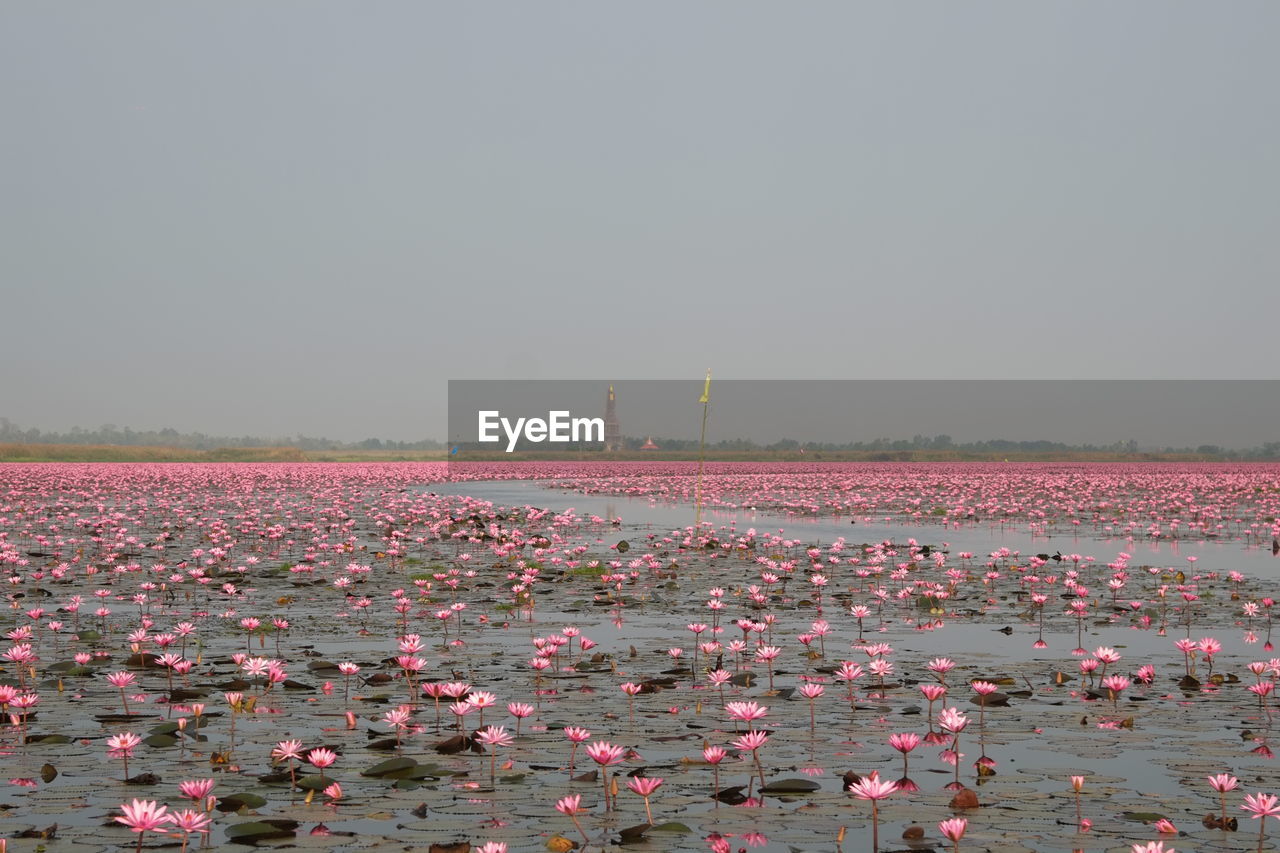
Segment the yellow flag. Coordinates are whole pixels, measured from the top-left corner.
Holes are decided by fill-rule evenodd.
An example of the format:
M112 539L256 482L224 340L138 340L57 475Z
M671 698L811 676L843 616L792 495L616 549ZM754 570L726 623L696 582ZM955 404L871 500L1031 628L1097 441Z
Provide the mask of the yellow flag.
M708 368L703 392L698 402L705 404L709 402L711 375L711 370Z

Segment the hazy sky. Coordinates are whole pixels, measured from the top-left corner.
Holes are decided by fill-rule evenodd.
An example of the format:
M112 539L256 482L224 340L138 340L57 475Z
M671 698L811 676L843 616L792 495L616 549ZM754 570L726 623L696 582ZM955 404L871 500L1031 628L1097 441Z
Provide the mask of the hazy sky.
M723 378L1273 378L1280 311L1280 50L1280 5L1271 0L1078 2L518 2L9 2L0 5L0 416L43 430L106 424L212 432L441 438L447 378L699 378L708 366Z

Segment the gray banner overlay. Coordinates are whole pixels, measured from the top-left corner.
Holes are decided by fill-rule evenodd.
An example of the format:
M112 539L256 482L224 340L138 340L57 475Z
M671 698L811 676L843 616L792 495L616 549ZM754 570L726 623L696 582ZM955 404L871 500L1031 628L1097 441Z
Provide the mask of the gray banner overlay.
M732 442L762 446L867 446L944 448L953 443L1004 441L1057 443L1076 447L1136 451L1213 447L1231 450L1259 447L1280 440L1280 380L1099 381L1095 380L1011 381L959 380L713 380L706 415L707 446ZM448 441L454 453L571 452L637 451L644 448L688 455L700 439L704 378L684 380L453 380L449 381Z

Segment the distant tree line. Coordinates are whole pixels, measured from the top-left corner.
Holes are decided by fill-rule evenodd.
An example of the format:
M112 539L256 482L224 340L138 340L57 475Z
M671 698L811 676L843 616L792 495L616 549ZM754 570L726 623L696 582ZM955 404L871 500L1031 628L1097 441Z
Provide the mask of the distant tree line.
M437 450L445 447L441 442L430 439L415 441L397 441L388 439L370 438L355 442L344 442L326 438L300 435L279 437L253 436L215 436L199 432L183 433L171 428L156 430L137 430L108 423L91 431L77 426L66 432L44 431L37 429L22 429L7 418L0 417L0 443L139 446L163 446L202 450L222 448L271 447L294 447L304 450L387 450L392 451Z
M707 443L707 450L749 452L754 451L777 452L859 452L952 451L958 454L1134 454L1142 452L1207 456L1227 460L1249 460L1280 459L1280 441L1265 443L1257 447L1245 449L1228 449L1214 444L1203 444L1196 447L1140 447L1138 441L1131 439L1106 445L1084 444L1077 445L1043 440L1020 441L1001 439L956 443L951 436L943 434L932 437L917 435L910 439L878 438L873 440L841 443L823 442L805 442L789 439L763 444L747 439L721 440ZM699 442L695 440L653 437L653 441L664 451L680 452L697 451ZM627 451L639 450L646 439L630 437L623 440Z
M841 443L797 441L791 438L765 444L742 438L708 442L707 450L726 452L854 452L950 451L959 454L1136 454L1141 452L1194 455L1232 461L1280 459L1280 441L1268 442L1250 449L1230 449L1209 443L1193 447L1141 447L1134 438L1106 445L1084 444L1076 445L1042 440L1020 441L1001 439L957 443L947 434L930 437L918 434L910 439L877 438L873 440ZM395 451L440 450L446 445L433 439L407 441L373 438L352 442L300 435L271 437L255 436L212 436L200 432L182 433L174 429L139 430L107 424L90 431L77 426L66 432L25 429L0 416L0 443L141 446L163 446L202 450L219 448L294 447L304 450L372 450ZM653 437L653 441L663 451L680 453L697 452L698 440ZM649 437L625 437L625 451L639 451ZM521 441L517 445L518 450L553 450L555 446ZM562 445L567 452L601 449L599 443Z

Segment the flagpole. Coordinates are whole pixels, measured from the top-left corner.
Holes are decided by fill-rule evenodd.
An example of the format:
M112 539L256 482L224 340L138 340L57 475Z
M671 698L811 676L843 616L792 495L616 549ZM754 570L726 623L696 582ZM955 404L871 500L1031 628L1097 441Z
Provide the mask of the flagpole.
M704 406L702 418L696 486L695 536L701 523L702 503L702 488L705 452L705 439L710 397L711 370L708 368L703 393L700 399Z

